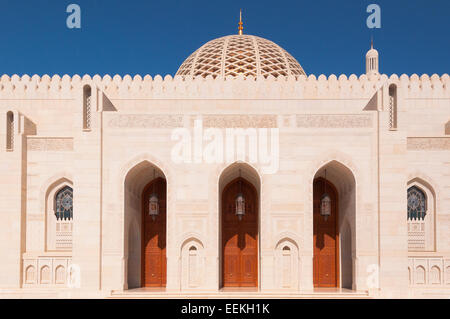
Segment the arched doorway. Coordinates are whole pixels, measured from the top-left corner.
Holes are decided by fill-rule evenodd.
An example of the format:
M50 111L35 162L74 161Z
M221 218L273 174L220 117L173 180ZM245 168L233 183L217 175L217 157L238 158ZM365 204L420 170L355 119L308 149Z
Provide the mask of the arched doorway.
M222 192L221 201L221 277L222 287L258 287L258 242L259 216L258 193L254 185L244 177L238 176L227 183ZM241 218L236 214L237 206L236 201L238 194L243 194L245 213ZM239 175L242 168L239 168Z
M314 287L339 287L339 246L337 222L338 218L338 194L334 185L328 181L320 177L315 179L313 188L314 194L313 222L314 226L313 232L314 254L313 265ZM323 207L322 210L327 210L330 215L322 215L320 206L326 206L329 205L328 209Z
M166 287L166 271L167 267L166 262L166 180L160 177L153 180L145 186L142 195L142 240L142 280L142 287ZM154 216L150 215L150 201L156 194L158 215Z
M355 273L356 251L356 180L351 170L340 162L332 160L319 169L315 175L313 185L313 281L314 287L337 287L357 290ZM321 213L321 203L328 194L330 213L328 217L324 216L325 210Z
M166 253L166 196L167 182L164 174L159 168L148 161L144 160L132 168L127 174L124 185L124 223L125 227L124 240L124 255L126 264L125 271L125 276L126 280L124 284L125 289L129 289L141 287L166 287L167 270ZM150 215L149 204L151 195L156 195L158 210L158 215L153 217Z

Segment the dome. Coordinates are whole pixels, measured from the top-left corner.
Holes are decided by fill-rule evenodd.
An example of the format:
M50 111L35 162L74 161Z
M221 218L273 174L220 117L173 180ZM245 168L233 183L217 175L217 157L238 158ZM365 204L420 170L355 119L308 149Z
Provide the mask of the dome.
M378 51L372 47L366 54L366 58L370 58L377 57L379 56Z
M303 69L294 57L282 48L273 42L253 35L230 35L209 41L189 56L183 63L177 71L176 75L197 77L196 76L206 77L210 75L214 78L218 77L237 76L240 74L257 77L262 76L267 77L271 75L275 77L281 76L293 76L306 75Z

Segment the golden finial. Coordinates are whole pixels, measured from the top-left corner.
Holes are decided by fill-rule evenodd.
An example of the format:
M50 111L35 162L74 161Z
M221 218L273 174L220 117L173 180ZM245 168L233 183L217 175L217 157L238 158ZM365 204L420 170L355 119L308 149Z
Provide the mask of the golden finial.
M243 29L242 14L242 8L240 11L240 18L238 30L239 30L238 34L241 35L243 35Z

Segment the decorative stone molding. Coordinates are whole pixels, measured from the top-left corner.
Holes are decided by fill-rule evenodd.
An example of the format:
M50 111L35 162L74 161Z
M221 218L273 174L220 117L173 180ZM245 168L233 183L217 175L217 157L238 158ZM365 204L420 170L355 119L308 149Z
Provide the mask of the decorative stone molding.
M409 282L410 286L418 287L423 286L443 286L450 287L450 259L441 257L431 257L409 257L408 262L408 274Z
M450 150L450 137L407 137L407 150Z
M204 127L225 128L277 128L277 116L269 114L265 115L239 115L204 115L202 118Z
M238 95L243 96L247 99L269 98L280 99L326 98L351 99L370 99L375 91L386 84L394 83L402 90L405 98L419 99L432 97L442 99L449 99L448 89L450 78L448 74L429 76L425 74L419 77L416 73L410 76L404 74L399 77L395 73L390 76L384 74L369 78L364 74L357 76L353 74L349 76L343 75L317 76L311 75L267 77L244 76L220 78L186 77L178 75L174 77L167 75L163 78L159 74L152 78L149 74L143 77L126 75L122 78L118 75L93 76L85 75L81 78L78 74L73 76L45 75L41 77L37 75L10 76L4 75L0 77L0 91L2 96L15 98L19 95L23 98L47 98L54 92L58 99L74 99L83 85L92 84L102 91L111 99L141 98L146 99L165 99L218 98L233 99Z
M314 114L312 115L297 115L296 117L297 127L302 128L368 128L372 127L372 115L343 114L343 115L338 114L324 115Z
M125 114L123 115L117 115L112 118L108 123L108 127L123 128L175 128L183 126L183 115L157 115L135 114Z
M69 137L37 137L27 136L27 150L30 151L73 151L73 138Z
M312 115L296 115L296 119L297 127L302 128L371 128L373 121L371 115L348 114L314 114ZM273 114L249 114L245 115L233 114L213 114L200 117L197 119L202 119L204 128L214 127L215 128L278 128L277 115ZM108 122L108 127L119 128L172 128L183 127L183 115L163 115L159 114L155 115L141 114L126 114L122 115L115 115ZM196 118L191 116L189 125L192 127Z
M25 258L23 261L23 287L67 287L68 281L68 270L72 261L72 256L40 256L35 258Z

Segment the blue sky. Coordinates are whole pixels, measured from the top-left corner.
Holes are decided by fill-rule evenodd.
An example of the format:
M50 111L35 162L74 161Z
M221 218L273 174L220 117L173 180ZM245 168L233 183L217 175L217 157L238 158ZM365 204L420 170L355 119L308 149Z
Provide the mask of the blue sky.
M179 66L189 54L208 41L221 36L237 33L237 24L240 7L244 10L244 33L261 36L277 43L293 55L300 63L308 74L364 74L364 56L370 45L370 36L374 36L375 47L380 53L380 72L388 74L416 74L450 73L450 0L313 0L242 1L188 0L180 1L138 0L0 0L0 74L45 74L136 75L175 74ZM366 8L371 2L381 6L381 29L368 29L366 25ZM66 7L73 2L81 7L81 29L67 29L66 24Z

